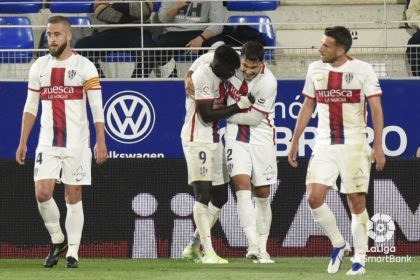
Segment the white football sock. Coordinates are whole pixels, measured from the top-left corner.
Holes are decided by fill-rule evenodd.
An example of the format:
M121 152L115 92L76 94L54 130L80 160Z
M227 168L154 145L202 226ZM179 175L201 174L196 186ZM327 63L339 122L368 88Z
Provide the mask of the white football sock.
M67 214L65 224L66 229L68 238L68 249L66 257L72 256L78 261L78 254L81 238L84 222L84 217L82 201L80 201L74 204L66 204L67 208Z
M221 209L215 206L210 202L209 201L208 208L209 219L210 225L210 229L213 227L219 217L219 214ZM191 242L190 243L191 246L199 248L198 247L200 246L201 242L199 233L197 229L196 229L193 235L193 238Z
M311 209L315 222L323 229L324 233L328 236L332 243L333 247L341 247L345 246L345 241L340 232L336 223L336 219L333 213L328 206L324 203L323 205L315 209Z
M212 245L210 227L210 223L208 211L208 206L196 201L194 204L193 211L193 215L196 226L200 236L201 243L203 247L205 253L209 253L214 251Z
M272 218L272 214L270 202L268 197L266 198L254 197L255 202L256 220L256 227L258 235L259 248L260 252L266 252L267 240L269 235L271 224Z
M61 229L60 224L60 213L54 198L47 200L49 201L41 202L37 201L38 207L40 214L49 233L53 244L58 244L64 242L64 235Z
M252 203L251 195L252 195L251 191L247 190L241 190L236 192L237 200L237 210L240 222L243 229L247 238L249 247L258 247L258 241L256 229L256 216L255 209Z
M352 220L351 227L353 238L354 248L355 252L354 253L354 257L355 261L360 263L364 266L366 254L368 246L368 222L369 218L366 208L362 213L358 214L352 214Z

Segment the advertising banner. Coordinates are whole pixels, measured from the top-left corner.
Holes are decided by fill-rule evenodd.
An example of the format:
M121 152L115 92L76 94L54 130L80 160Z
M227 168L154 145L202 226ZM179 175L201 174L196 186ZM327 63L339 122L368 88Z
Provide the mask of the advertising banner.
M184 118L185 110L185 97L183 81L146 81L118 82L106 81L102 83L108 149L110 158L183 158L180 137L180 133ZM418 92L420 81L416 80L382 80L381 85L384 93L383 104L385 118L384 139L383 143L385 154L392 157L412 157L420 143L420 96ZM0 159L13 158L19 140L22 112L26 97L26 83L18 82L0 82L0 121L2 132L0 140ZM277 148L279 157L287 156L287 152L298 113L304 100L301 91L303 87L303 81L279 81L275 110L275 122L277 134ZM317 110L301 138L299 156L309 157L313 146L316 132L316 126ZM36 123L28 143L28 157L33 158L38 136L38 123ZM373 142L373 130L368 128L368 140ZM370 114L368 115L368 124L371 128ZM95 134L92 126L91 135Z

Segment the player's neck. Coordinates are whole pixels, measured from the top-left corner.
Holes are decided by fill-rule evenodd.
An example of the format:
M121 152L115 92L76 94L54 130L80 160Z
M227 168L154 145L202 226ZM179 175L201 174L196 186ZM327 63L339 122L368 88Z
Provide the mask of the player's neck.
M344 55L340 57L332 63L331 64L332 67L339 67L346 63L349 59L347 55Z
M66 48L59 57L56 58L56 60L61 61L63 61L67 59L73 55L73 51L69 48Z

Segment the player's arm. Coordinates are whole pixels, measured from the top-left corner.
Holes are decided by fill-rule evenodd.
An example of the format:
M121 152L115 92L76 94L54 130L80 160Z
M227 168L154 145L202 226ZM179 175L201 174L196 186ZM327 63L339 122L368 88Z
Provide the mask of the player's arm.
M96 138L96 143L94 147L94 156L98 164L104 163L107 159L107 149L105 141L104 114L103 109L102 96L102 92L97 71L93 63L92 63L86 59L85 62L85 81L83 85L89 103L95 128Z
M264 118L265 115L261 112L252 107L250 111L236 114L228 118L226 121L230 123L234 123L240 125L246 125L255 126L259 124Z
M368 102L371 110L373 127L374 131L374 136L372 154L372 159L376 164L376 168L378 171L382 171L385 165L385 161L386 161L382 146L382 137L384 124L384 120L382 107L381 102L381 98L378 94L377 96L373 96L368 98Z
M27 141L34 124L37 116L40 98L40 82L38 68L38 62L35 62L32 66L29 72L29 76L27 96L23 112L21 129L21 133L18 147L16 153L16 160L20 165L24 164L26 158L27 148Z
M102 96L100 87L98 88L91 88L87 90L87 95L90 107L95 128L96 136L96 143L94 147L94 156L98 164L104 163L107 159L107 149L105 141L104 116L102 102ZM96 77L92 79L97 79L97 83L99 84L99 79Z
M207 63L211 63L213 59L214 55L214 53L205 53L197 58L190 67L184 78L184 79L186 94L189 97L194 95L194 84L192 78L192 74L196 71L198 67Z
M246 125L255 126L261 123L265 117L270 111L274 110L274 106L275 100L277 93L277 80L274 80L274 76L272 81L268 80L260 80L260 83L258 84L258 88L254 93L255 98L255 102L249 111L236 114L231 117L227 119L227 122L236 124L241 125Z
M240 100L236 103L226 107L214 108L213 101L196 101L197 108L200 115L204 122L211 122L226 118L228 118L244 109L247 109L252 106L254 100L251 94L250 96L242 96Z
M297 168L297 161L298 143L301 136L304 130L308 124L315 107L316 100L307 96L304 101L301 109L298 115L293 135L290 149L288 155L288 161L291 166Z

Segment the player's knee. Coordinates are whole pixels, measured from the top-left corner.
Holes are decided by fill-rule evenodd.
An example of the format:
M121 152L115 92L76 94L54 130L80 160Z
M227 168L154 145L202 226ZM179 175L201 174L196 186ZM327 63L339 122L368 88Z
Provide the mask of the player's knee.
M311 209L315 209L321 207L324 202L324 200L320 197L319 197L312 195L308 195L307 197L307 201Z
M51 199L52 198L52 194L44 190L37 190L36 193L36 197L37 201L41 203L44 202L45 202Z
M194 189L195 199L197 201L205 205L208 205L209 201L210 203L211 195L211 182L193 182L192 184Z
M215 186L212 188L211 197L211 201L213 205L220 209L221 207L222 209L223 205L227 203L228 197L228 184L222 184L224 185Z

